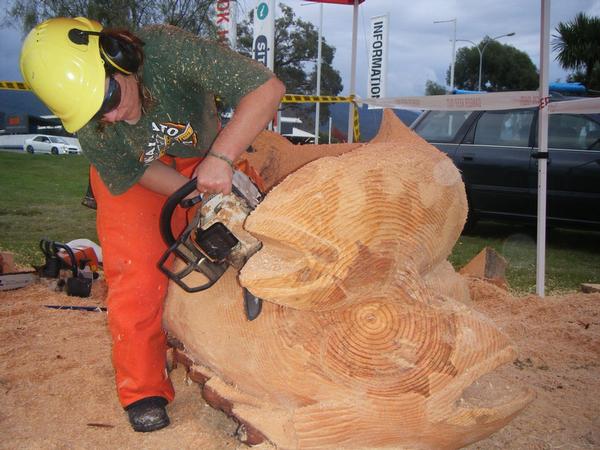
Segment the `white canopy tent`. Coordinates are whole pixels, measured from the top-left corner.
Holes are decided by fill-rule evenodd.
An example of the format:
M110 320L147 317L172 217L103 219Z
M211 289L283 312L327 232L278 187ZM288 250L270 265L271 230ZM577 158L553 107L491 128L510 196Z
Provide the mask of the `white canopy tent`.
M347 5L353 5L352 43L351 60L351 78L350 83L349 96L354 96L356 92L356 79L357 41L358 19L359 4L364 2L366 0L309 0L318 3L327 3ZM353 124L354 110L355 106L353 102L349 104L348 127L348 132L347 134L349 143L353 142ZM316 95L320 95L320 91L319 93Z
M539 80L540 90L536 91L478 94L472 94L457 96L403 97L377 99L357 99L357 102L382 107L398 107L412 109L465 110L508 109L539 106L538 137L538 193L537 220L536 281L536 293L540 296L545 296L546 226L548 134L548 118L551 113L595 113L600 112L600 98L573 100L565 101L558 104L549 104L549 70L550 20L551 0L541 0L541 10ZM355 61L355 49L353 45L353 74ZM354 87L351 80L351 94Z
M545 293L546 207L547 199L548 115L554 113L583 113L600 112L600 98L564 101L559 104L549 104L549 68L550 20L551 0L540 0L541 10L539 80L539 90L535 91L477 94L472 94L457 96L403 97L372 99L361 99L355 96L358 12L359 4L366 0L310 0L319 3L329 3L353 6L351 69L350 89L349 96L356 97L356 103L380 107L413 109L462 110L508 109L530 107L539 107L538 134L538 191L537 224L536 277L536 293L543 297ZM354 103L351 103L349 108L348 131L348 140L352 143Z

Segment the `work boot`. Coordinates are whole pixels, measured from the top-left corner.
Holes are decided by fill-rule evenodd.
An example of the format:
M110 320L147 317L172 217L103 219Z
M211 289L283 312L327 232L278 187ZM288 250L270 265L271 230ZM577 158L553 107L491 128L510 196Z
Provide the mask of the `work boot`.
M170 421L165 408L168 401L162 397L155 396L141 399L125 407L131 424L133 428L136 432L148 432L161 429L169 425Z

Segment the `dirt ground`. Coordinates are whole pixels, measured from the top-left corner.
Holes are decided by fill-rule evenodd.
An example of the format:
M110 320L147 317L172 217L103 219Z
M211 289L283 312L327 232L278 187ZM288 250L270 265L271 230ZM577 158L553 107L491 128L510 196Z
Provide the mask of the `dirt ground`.
M221 413L207 406L201 397L199 387L186 380L185 369L180 366L171 373L177 392L177 399L167 407L172 421L171 426L158 432L142 434L132 431L116 398L110 355L110 342L106 325L106 313L49 309L43 305L103 305L106 292L103 282L95 282L92 298L86 299L73 298L52 290L52 286L37 284L19 290L0 293L0 335L3 345L0 367L0 449L189 449L247 449L235 437L236 425ZM519 352L518 358L501 372L508 381L531 386L537 392L537 399L509 425L486 440L473 445L470 449L600 449L600 294L575 293L541 299L535 296L515 297L497 287L479 280L471 280L470 285L475 307L490 317L514 340ZM269 444L263 444L259 449L273 449Z

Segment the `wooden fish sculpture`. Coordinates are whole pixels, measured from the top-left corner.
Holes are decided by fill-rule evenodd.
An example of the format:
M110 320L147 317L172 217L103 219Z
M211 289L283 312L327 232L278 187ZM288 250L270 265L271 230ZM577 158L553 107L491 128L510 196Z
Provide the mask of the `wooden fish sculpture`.
M467 209L465 191L459 172L445 155L407 129L392 112L386 111L380 133L367 144L295 146L268 132L259 137L249 158L271 187L265 199L245 221L244 230L262 242L263 248L251 257L239 274L231 268L212 289L191 295L172 285L164 313L165 327L185 345L185 351L204 381L203 394L210 404L222 409L245 426L251 444L265 439L281 449L340 449L390 448L427 449L457 448L484 438L505 425L534 398L531 391L509 386L510 396L493 389L495 369L516 357L508 339L490 321L470 308L466 281L446 261L464 225ZM264 300L262 314L251 323L245 319L242 303L242 286Z

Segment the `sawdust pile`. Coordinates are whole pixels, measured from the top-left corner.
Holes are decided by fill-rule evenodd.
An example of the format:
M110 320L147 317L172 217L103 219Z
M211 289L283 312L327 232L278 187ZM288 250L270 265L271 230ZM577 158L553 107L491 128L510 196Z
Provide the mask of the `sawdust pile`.
M110 341L106 325L106 313L48 309L44 305L70 305L103 306L106 290L101 281L95 282L90 299L73 298L52 290L51 286L38 284L19 290L0 293L0 335L3 345L0 367L0 431L3 437L0 448L66 448L181 449L189 448L218 449L248 448L234 438L236 427L234 423L205 404L196 385L187 382L184 367L171 371L178 397L168 408L173 424L164 430L147 434L136 433L131 430L116 397L110 360ZM474 307L490 317L514 340L519 352L518 359L502 371L503 381L529 385L537 391L537 399L515 421L488 439L470 447L480 449L600 449L600 294L570 294L542 299L534 296L514 297L503 290L479 280L471 280L470 285Z

